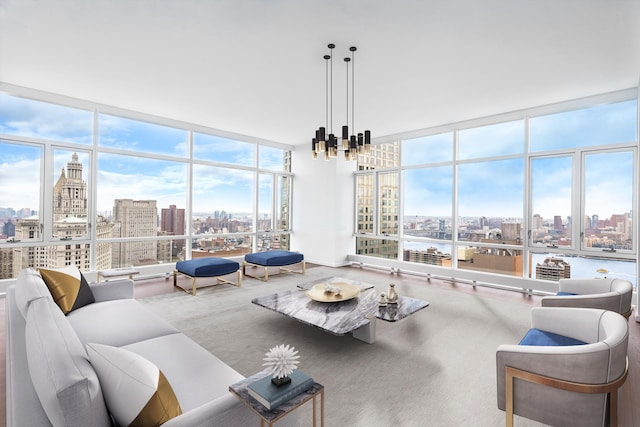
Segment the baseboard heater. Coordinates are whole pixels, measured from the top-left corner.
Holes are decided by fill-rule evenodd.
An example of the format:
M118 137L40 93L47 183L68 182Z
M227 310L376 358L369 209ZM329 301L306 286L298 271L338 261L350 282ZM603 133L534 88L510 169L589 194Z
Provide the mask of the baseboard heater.
M402 269L394 267L388 267L356 261L351 261L350 266L353 267L364 268L381 271L388 272L391 274L404 274L431 279L431 278L454 283L466 284L474 287L477 286L481 286L496 289L517 292L524 294L544 296L545 295L552 295L553 293L541 291L537 291L532 289L527 289L494 284L486 282L480 282L473 280L464 279L447 276Z

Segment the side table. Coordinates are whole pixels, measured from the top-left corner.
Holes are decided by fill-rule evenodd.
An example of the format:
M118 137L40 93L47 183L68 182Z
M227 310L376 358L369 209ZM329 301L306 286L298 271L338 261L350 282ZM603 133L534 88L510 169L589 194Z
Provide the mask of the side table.
M266 376L268 371L264 370L230 386L228 390L250 409L260 417L261 427L265 427L265 425L272 427L275 422L290 413L310 400L313 402L313 426L316 427L317 411L317 406L316 397L320 396L320 426L324 427L324 386L316 382L312 388L300 394L272 410L269 410L248 394L248 385Z
M115 268L117 269L101 270L97 271L97 282L100 283L101 277L105 279L109 278L126 276L130 279L132 279L134 275L139 274L139 271L133 268Z

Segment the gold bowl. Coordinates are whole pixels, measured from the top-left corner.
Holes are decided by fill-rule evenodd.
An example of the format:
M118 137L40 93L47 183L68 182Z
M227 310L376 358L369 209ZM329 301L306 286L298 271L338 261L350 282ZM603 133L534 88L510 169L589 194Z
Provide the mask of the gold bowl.
M328 292L326 290L327 283L320 283L315 285L309 290L305 294L314 301L323 302L337 302L346 301L354 298L360 293L360 289L354 285L346 283L329 283L333 287L340 288L341 292L340 293Z

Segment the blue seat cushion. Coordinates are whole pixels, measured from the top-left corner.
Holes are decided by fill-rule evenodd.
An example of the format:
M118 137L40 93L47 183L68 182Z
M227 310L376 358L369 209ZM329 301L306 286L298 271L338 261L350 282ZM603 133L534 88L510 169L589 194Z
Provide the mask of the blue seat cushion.
M192 277L211 277L229 274L239 270L239 264L238 262L222 258L207 257L209 258L201 258L190 260L180 261L176 263L176 270Z
M561 292L557 292L556 296L570 296L577 295L577 294L566 292L565 292L559 291Z
M298 263L304 260L303 254L288 251L278 250L273 250L258 253L246 254L244 258L246 262L262 266L283 266Z
M534 346L563 346L584 345L588 343L579 340L550 332L532 328L527 333L520 342L519 345Z

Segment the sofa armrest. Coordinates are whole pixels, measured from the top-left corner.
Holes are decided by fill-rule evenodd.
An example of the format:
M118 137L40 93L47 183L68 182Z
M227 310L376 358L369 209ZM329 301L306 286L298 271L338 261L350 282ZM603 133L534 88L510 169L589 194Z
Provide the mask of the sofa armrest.
M620 312L621 308L621 294L610 292L608 293L561 296L544 296L541 301L541 306L546 307L568 307L591 308L607 310L616 312Z
M251 410L236 398L230 394L221 397L184 413L162 424L163 427L199 427L222 426L241 426L258 425L260 418ZM301 414L303 413L298 409L278 421L277 425L280 427L291 427L303 425Z
M120 299L134 299L134 282L130 279L121 279L102 283L94 283L90 284L96 302L101 302Z

